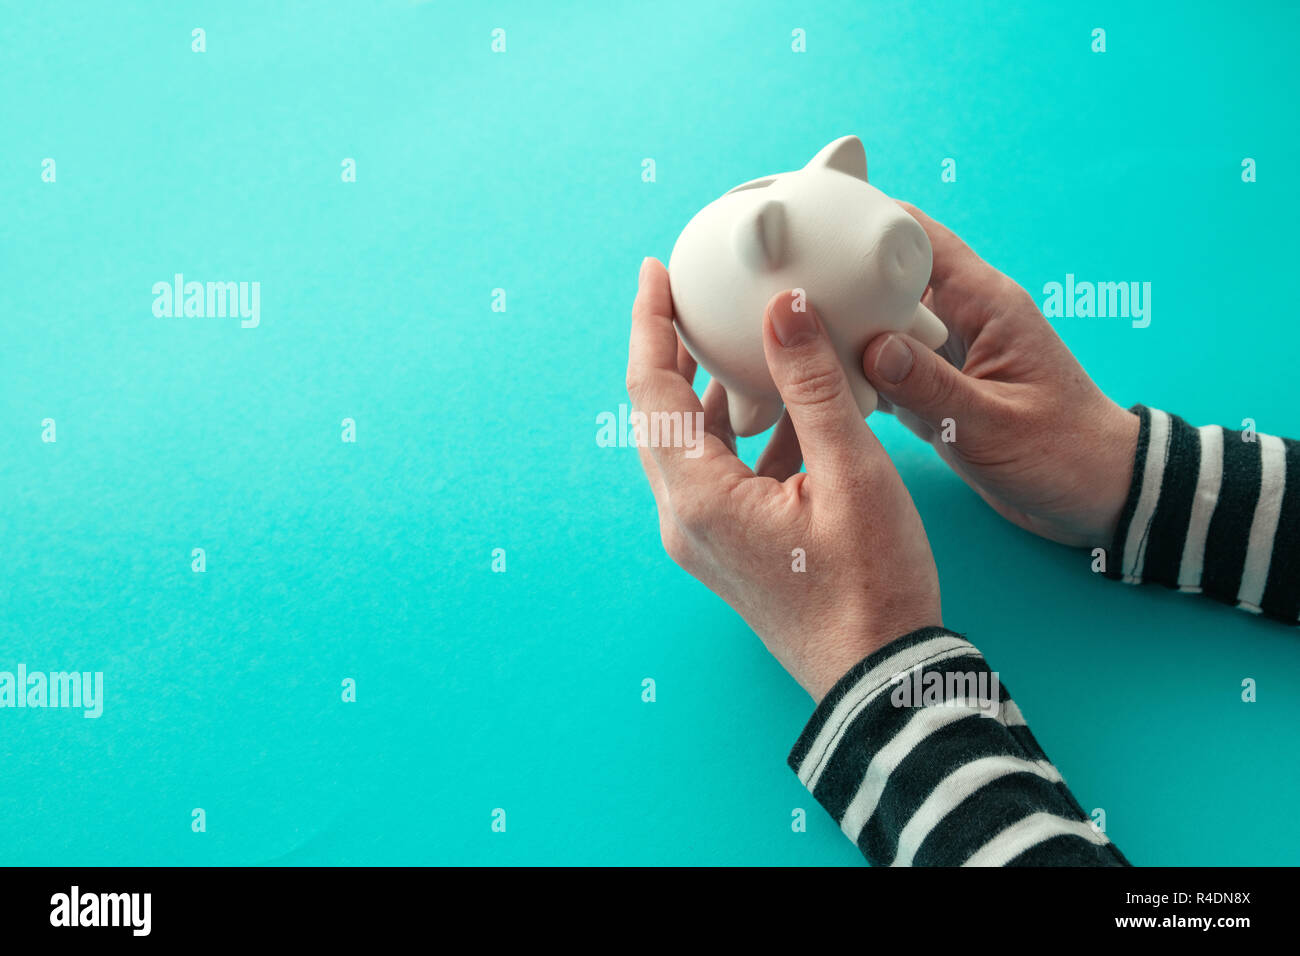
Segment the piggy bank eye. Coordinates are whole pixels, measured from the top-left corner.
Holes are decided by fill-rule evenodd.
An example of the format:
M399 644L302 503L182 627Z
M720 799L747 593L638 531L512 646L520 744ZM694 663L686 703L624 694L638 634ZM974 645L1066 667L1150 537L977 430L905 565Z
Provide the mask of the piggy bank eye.
M727 195L747 190L764 188L776 181L776 177L771 177L753 181L743 184L728 191Z

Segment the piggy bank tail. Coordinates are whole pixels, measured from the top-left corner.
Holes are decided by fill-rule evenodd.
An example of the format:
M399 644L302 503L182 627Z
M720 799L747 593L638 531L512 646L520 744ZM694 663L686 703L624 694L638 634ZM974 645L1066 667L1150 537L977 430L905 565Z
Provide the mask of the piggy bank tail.
M931 349L937 349L944 344L948 336L948 330L941 320L922 303L918 303L909 327L905 331Z

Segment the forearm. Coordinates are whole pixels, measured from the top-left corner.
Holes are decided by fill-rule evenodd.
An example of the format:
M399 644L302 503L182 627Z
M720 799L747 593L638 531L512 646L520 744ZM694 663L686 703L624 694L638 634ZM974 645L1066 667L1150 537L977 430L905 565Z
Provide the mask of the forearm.
M874 865L1126 865L1127 861L1085 814L1035 740L1018 709L976 648L961 636L942 628L924 628L893 641L852 668L820 703L788 759L797 776Z
M1107 576L1131 583L1154 581L1171 588L1198 593L1295 625L1300 617L1300 443L1270 435L1246 433L1213 426L1196 428L1174 415L1136 405L1141 424L1131 486L1107 562Z

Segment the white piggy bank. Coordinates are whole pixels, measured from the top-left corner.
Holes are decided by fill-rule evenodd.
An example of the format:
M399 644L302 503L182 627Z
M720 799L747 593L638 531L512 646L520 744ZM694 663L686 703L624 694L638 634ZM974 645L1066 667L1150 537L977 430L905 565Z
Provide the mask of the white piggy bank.
M919 300L929 280L933 254L927 236L917 222L885 194L868 183L865 151L859 138L848 135L826 146L801 170L769 176L740 185L705 207L688 223L675 244L668 268L680 337L696 360L727 389L732 428L739 436L754 435L776 423L783 404L767 367L762 341L763 314L768 301L781 290L800 289L822 318L864 417L875 409L878 397L861 370L862 353L870 339L887 330L907 332L931 348L938 348L947 338L946 328Z

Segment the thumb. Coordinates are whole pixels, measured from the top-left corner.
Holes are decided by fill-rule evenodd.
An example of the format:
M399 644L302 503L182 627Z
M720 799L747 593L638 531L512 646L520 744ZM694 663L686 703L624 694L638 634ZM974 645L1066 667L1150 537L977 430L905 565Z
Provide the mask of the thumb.
M845 370L819 319L803 298L784 291L769 302L764 323L764 348L769 370L786 406L810 474L823 476L834 484L851 482L880 447L868 427L851 391Z
M945 418L966 422L979 410L981 395L978 381L967 376L942 357L916 340L904 334L892 332L877 336L869 342L863 356L863 371L873 387L892 404L908 411L935 430L941 429Z

